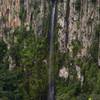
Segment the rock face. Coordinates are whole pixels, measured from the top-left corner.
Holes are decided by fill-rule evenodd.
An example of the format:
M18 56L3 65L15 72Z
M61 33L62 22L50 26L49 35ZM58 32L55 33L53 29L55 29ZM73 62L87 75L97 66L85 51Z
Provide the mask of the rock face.
M7 44L8 52L10 51L13 46L14 42L15 35L14 34L14 29L18 28L19 27L23 24L26 28L27 32L29 29L29 25L32 24L33 29L34 27L34 32L36 35L41 34L42 34L42 27L44 15L45 11L44 13L44 9L45 7L43 6L47 6L46 2L43 1L45 0L37 0L39 1L32 2L32 0L0 0L0 37L3 38L4 42ZM10 70L14 69L16 65L12 55L9 54L8 60L9 64L9 70ZM7 29L8 31L5 30ZM39 5L41 6L38 6ZM22 22L23 21L25 22Z
M59 0L58 3L58 22L60 27L58 32L60 39L59 37L59 41L63 41L61 42L59 42L60 48L64 49L62 48L65 46L62 46L61 45L62 42L62 45L65 43L65 39L63 39L67 36L65 34L66 32L66 23L69 23L68 28L69 31L68 36L68 44L70 45L72 40L76 38L83 42L83 47L88 48L91 44L91 42L93 35L90 34L94 33L94 29L97 24L99 24L99 11L100 1L98 0L94 1L94 2L91 0L67 0L60 2ZM34 13L33 16L33 22L38 28L37 33L39 29L42 30L40 29L42 22L42 21L44 14L45 8L49 9L49 2L42 0L34 1L34 2L27 0L22 0L24 3L24 7L26 11L26 16L25 23L30 23L31 15L32 12L35 11ZM2 15L3 16L6 16L7 18L6 20L7 26L15 27L20 25L19 13L20 11L20 6L22 2L19 0L5 0L7 1L1 0L0 3L0 19ZM37 5L40 5L36 7L39 11L38 13L37 10L35 10L35 5L39 4ZM66 18L68 19L69 22L66 22ZM67 16L68 14L69 13L69 16ZM35 24L39 23L38 24L38 25ZM69 4L69 9L68 7ZM67 10L68 12L66 12Z
M91 46L93 37L94 37L95 32L95 28L97 24L98 26L99 19L99 15L98 6L100 5L100 1L98 0L97 0L94 2L93 2L90 0L70 0L70 9L69 24L69 39L68 37L69 41L68 40L69 48L73 39L77 39L82 43L83 47L81 51L81 56L84 56L86 53L88 48Z
M72 52L72 44L71 46L72 40L78 39L76 40L79 40L82 44L82 48L80 54L82 56L86 55L87 51L87 50L91 45L92 44L92 40L95 34L95 28L99 23L100 17L99 19L100 12L99 14L100 1L98 0L94 1L90 0L69 0L69 6L70 7L69 10L69 16L67 17L64 16L68 15L68 8L68 7L66 7L67 6L68 6L68 2L68 1L65 1L63 5L63 3L59 4L58 7L58 12L59 20L58 20L61 27L59 28L61 28L58 33L59 33L59 39L60 43L59 41L60 49L62 51L64 51L63 47L64 48L66 47L60 45L64 45L65 35L66 34L64 30L64 26L65 22L64 17L67 18L68 20L67 19L68 27L67 31L68 37L68 43L67 47L69 48L70 52ZM66 8L67 8L67 9L66 9L64 9L64 5L65 5ZM66 11L67 10L67 13L65 13Z
M58 10L56 11L58 11L57 15L58 15L57 21L58 27L58 34L59 50L63 53L67 52L67 49L69 49L69 51L72 55L72 41L76 39L80 41L82 45L82 47L80 51L77 55L78 57L83 56L85 56L87 53L88 48L91 46L93 37L94 37L95 33L95 28L100 22L100 0L62 0L58 0L58 7L57 5ZM24 20L24 25L28 26L31 22L33 28L36 35L39 34L39 35L44 33L43 28L44 22L47 18L48 19L49 14L50 6L51 3L47 0L34 0L34 2L31 1L33 0L0 0L0 37L2 37L2 33L4 37L5 36L3 28L4 30L5 26L7 28L15 29L15 28L20 26L21 25L21 21L19 17L19 15L21 8L21 6L23 3L26 14L26 16ZM8 43L7 40L6 42ZM29 29L28 27L27 29ZM38 5L40 6L37 6Z
M2 34L2 37L7 46L8 52L12 51L11 50L12 46L13 48L14 38L14 29L20 26L21 24L21 22L19 18L20 4L20 0L0 0L0 34ZM15 68L16 64L15 65L15 60L13 59L13 55L10 54L10 52L8 55L9 69L10 70L11 70Z
M59 25L58 36L59 36L58 40L59 44L59 49L62 53L65 52L66 52L66 33L65 29L67 29L65 27L66 23L65 19L66 15L66 8L67 4L66 6L67 3L63 2L64 3L58 3L58 20L57 24Z
M63 66L59 71L59 77L66 79L68 78L69 73L67 68Z
M6 21L2 24L6 24L6 27L15 27L20 25L19 15L20 5L20 0L11 0L13 1L9 0L5 0L7 1L1 0L0 11L1 15L5 20Z

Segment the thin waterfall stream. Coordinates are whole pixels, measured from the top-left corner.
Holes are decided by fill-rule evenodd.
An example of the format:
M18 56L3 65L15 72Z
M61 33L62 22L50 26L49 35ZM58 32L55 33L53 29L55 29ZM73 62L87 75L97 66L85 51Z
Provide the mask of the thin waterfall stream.
M53 61L54 47L54 43L53 45L54 39L54 30L55 24L54 25L55 21L56 5L56 0L51 0L52 2L52 6L51 19L51 24L50 28L51 26L50 31L50 46L49 59L49 87L48 96L48 100L55 100L55 92L54 79L54 68L53 64L54 66Z

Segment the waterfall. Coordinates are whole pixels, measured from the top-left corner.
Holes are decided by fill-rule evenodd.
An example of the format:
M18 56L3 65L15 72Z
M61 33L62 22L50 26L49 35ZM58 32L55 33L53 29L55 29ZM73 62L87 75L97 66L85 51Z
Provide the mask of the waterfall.
M53 66L54 68L53 63L53 59L54 47L54 43L53 45L54 39L54 28L55 24L54 26L55 21L55 17L56 7L56 0L51 0L52 2L52 6L51 19L51 23L50 36L50 46L49 59L49 85L48 96L48 100L55 100L55 92L54 79L54 73L53 70L54 72Z

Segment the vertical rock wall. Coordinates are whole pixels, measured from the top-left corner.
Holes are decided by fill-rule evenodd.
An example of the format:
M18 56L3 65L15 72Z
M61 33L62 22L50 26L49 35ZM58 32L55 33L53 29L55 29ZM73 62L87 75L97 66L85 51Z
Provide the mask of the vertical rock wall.
M78 39L82 44L83 46L80 52L80 56L82 56L86 55L88 48L91 46L93 38L95 34L95 28L97 24L98 26L99 20L99 15L98 8L100 5L100 1L98 0L95 1L95 3L90 0L70 0L70 9L69 24L69 35L67 36L69 36L68 40L69 38L68 48L70 48L69 50L71 50L71 45L72 40Z
M58 23L59 29L58 33L59 37L58 39L59 45L59 49L61 52L65 52L67 50L66 47L68 48L71 54L73 52L72 49L73 48L72 45L72 41L75 40L79 40L81 42L82 46L82 47L79 53L78 52L78 56L85 56L87 53L88 48L90 48L93 39L95 34L95 30L96 26L100 23L100 17L99 19L100 13L99 11L100 7L100 1L98 0L95 1L91 0L69 0L69 9L68 6L68 0L67 1L65 0L61 2L60 1L60 0L58 2ZM64 30L67 30L68 38L68 45L66 46L66 41L65 41L67 37L66 36L66 31ZM66 15L68 15L69 13L69 16L66 17ZM67 22L67 26L66 24Z
M58 17L57 24L59 29L58 30L58 34L59 50L64 53L65 51L66 53L68 48L71 54L72 54L73 51L71 50L73 49L72 45L72 41L75 40L75 39L80 41L82 45L82 47L80 51L77 55L78 57L83 56L85 56L87 53L88 48L90 47L92 43L92 39L94 38L95 32L95 28L99 23L100 25L100 10L99 12L100 6L100 0L62 0L58 0ZM31 1L33 0L23 0L24 4L24 8L26 12L26 16L24 24L26 26L32 23L32 27L34 28L34 33L37 35L39 35L43 33L43 25L44 21L48 18L48 13L50 6L50 2L46 0L34 0L34 2ZM20 26L21 24L21 22L19 17L20 7L21 9L20 4L23 1L21 0L0 0L0 35L2 38L2 33L4 37L5 35L5 34L3 30L6 26L6 28L15 29L15 28ZM8 43L7 39L5 37L5 42Z

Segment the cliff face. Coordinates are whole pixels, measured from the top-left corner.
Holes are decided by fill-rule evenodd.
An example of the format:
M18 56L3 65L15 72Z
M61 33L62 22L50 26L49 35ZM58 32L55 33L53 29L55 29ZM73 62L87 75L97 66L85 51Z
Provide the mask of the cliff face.
M1 0L1 5L0 5L0 13L1 13L1 18L3 19L1 20L3 25L4 25L3 27L6 26L6 27L11 27L13 28L20 25L20 21L18 16L19 16L19 10L20 10L20 0L13 0L13 1L12 0L6 0L5 2L4 0ZM5 25L4 25L5 24Z
M75 100L84 98L85 100L92 99L92 95L96 98L100 92L100 50L100 0L57 0L57 6L55 0L0 0L0 100L47 100L48 94L48 90L52 98L56 98L53 96L55 95L57 100ZM86 99L83 97L86 96ZM55 93L56 91L56 96Z
M1 13L0 18L0 31L1 37L2 37L4 42L6 43L8 51L9 52L13 46L14 40L14 29L20 26L21 24L19 17L20 3L20 1L18 0L12 0L14 1L10 0L1 0L0 3L0 15ZM12 69L15 67L15 61L12 56L14 55L8 54L9 69L11 70Z
M100 24L100 0L66 0L62 1L58 1L57 6L57 16L58 34L59 50L62 52L67 52L68 48L71 55L73 54L73 49L72 42L73 40L77 40L80 42L81 42L82 47L80 51L77 53L77 57L83 56L87 54L87 51L90 47L95 34L95 30L96 26ZM4 37L5 35L4 29L5 27L7 28L14 29L18 27L22 24L22 21L19 15L25 12L25 15L22 15L24 20L24 25L27 26L27 30L31 22L34 32L37 35L44 34L44 32L47 21L49 21L50 11L50 4L52 4L48 1L42 0L37 0L33 2L32 0L1 0L0 3L0 35L2 38L2 33ZM23 7L24 9L23 11L22 9ZM6 39L5 37L5 40L7 43ZM22 10L22 12L20 11Z
M68 23L68 27L67 31L68 37L68 47L70 51L71 53L72 51L72 44L71 46L72 40L78 39L76 40L79 40L82 44L82 48L79 55L77 56L82 56L86 55L87 51L87 49L91 46L93 38L95 34L95 30L97 25L99 25L99 23L100 17L99 19L100 14L99 10L100 2L99 0L94 1L94 2L91 0L68 0L70 1L65 2L64 1L62 8L61 5L62 4L61 2L58 6L58 9L60 9L60 11L58 11L62 13L62 17L59 17L59 22L61 25L62 29L63 29L65 25L64 24L65 22L67 23ZM63 31L59 30L62 31L58 33L62 33L60 35L61 38L58 40L62 39L62 41L63 41L65 36L63 34L65 33L66 35L66 31ZM68 18L67 19L67 22L66 22L66 19L64 21L64 17L65 18ZM68 2L69 2L69 9L68 7ZM60 16L60 15L58 12L58 16ZM67 9L67 14L66 12ZM64 41L62 44L63 45ZM64 9L65 7L65 11ZM66 17L67 15L68 17ZM61 41L60 44L61 45ZM63 47L59 47L61 48ZM68 11L69 10L69 13ZM67 26L66 27L67 29Z
M95 31L96 27L99 23L100 18L99 17L100 13L99 12L100 1L98 0L94 1L94 2L90 0L70 0L70 9L69 24L69 45L71 45L71 41L74 39L78 39L82 44L82 48L80 52L80 56L82 56L86 55L88 48L90 48L90 47L92 43L93 38L95 34Z

